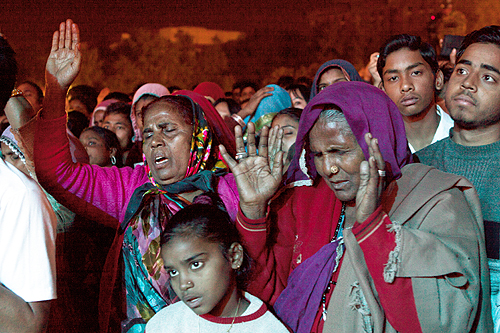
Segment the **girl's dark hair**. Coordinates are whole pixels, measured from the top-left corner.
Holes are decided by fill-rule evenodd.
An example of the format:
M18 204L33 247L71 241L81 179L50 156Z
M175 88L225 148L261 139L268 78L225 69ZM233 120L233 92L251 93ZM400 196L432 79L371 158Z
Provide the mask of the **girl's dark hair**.
M143 124L144 122L144 118L147 112L152 108L157 105L161 104L165 104L178 111L184 120L188 125L193 125L193 115L194 111L193 109L194 105L189 98L181 95L166 95L168 96L163 96L154 100L149 103L143 108L142 112Z
M88 122L89 122L88 118L81 112L74 110L70 110L67 115L67 126L68 128L76 138L79 138L84 129L88 126Z
M195 236L206 240L218 244L225 258L229 260L229 250L232 244L236 242L243 246L240 236L234 224L225 210L221 209L222 201L214 194L208 196L206 195L200 196L204 199L208 198L210 204L204 203L194 203L181 210L170 219L167 224L161 235L161 247L176 237ZM243 248L243 259L242 264L239 269L235 270L237 287L241 290L245 289L250 276L251 266L251 261L244 247ZM198 199L194 202L202 200Z
M123 102L127 103L131 103L132 101L129 96L125 93L121 92L111 92L103 98L103 101L111 99L114 99Z
M101 137L104 141L106 149L111 150L112 148L116 148L116 152L115 159L116 157L116 162L115 166L119 167L123 167L123 161L121 147L118 139L115 133L110 130L97 126L87 127L82 133L82 134L87 131L92 131Z
M291 84L285 89L288 91L294 91L299 90L302 95L307 103L309 102L310 92L310 88L309 88L303 84Z
M276 114L274 118L275 118L280 115L285 115L289 116L299 122L301 114L303 110L298 108L290 107L291 108L286 108L280 111Z

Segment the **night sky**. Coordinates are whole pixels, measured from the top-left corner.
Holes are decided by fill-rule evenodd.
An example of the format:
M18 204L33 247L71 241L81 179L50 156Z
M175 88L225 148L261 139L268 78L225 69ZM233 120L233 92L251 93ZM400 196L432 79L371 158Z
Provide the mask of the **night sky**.
M264 26L268 27L271 33L275 29L300 27L304 23L308 10L319 8L328 3L331 7L331 1L290 1L278 0L226 1L220 0L202 1L198 0L168 1L97 1L73 0L57 1L51 0L18 2L20 1L4 1L1 8L0 26L1 32L12 40L22 38L24 43L34 40L47 40L61 21L67 18L71 18L80 25L82 32L82 40L101 45L106 42L116 40L121 32L126 32L138 27L159 28L169 26L199 26L212 29L235 30L250 32L255 28Z

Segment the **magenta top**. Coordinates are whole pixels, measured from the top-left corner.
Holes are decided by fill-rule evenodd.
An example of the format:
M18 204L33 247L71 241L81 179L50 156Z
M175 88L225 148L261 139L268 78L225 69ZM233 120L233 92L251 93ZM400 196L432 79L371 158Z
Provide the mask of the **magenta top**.
M115 223L115 228L123 221L128 204L136 188L149 181L145 167L140 165L133 168L127 167L119 168L115 167L105 168L94 165L75 163L71 160L68 139L66 133L66 116L52 120L39 119L35 143L35 156L36 174L41 185L58 200L71 210L90 219L109 225ZM217 191L224 203L232 220L236 217L239 199L236 184L232 174L228 174L218 179ZM101 212L106 212L110 216L105 216Z

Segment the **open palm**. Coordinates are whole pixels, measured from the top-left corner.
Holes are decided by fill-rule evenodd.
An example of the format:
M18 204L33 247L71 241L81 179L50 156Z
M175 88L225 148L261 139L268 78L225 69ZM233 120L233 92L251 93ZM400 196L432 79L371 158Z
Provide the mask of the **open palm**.
M268 160L268 128L262 129L258 153L257 152L255 141L255 127L253 123L249 123L248 128L248 156L237 161L230 156L222 145L221 150L222 155L234 176L236 181L240 198L240 207L245 215L249 218L255 219L262 217L265 213L268 201L276 192L281 182L282 158L283 152L279 152L274 160L272 169ZM241 127L237 126L235 130L236 142L236 149L238 153L245 153L245 148L243 142ZM282 132L281 130L277 140L282 140Z
M52 42L51 51L46 64L46 79L50 85L50 83L57 83L62 88L67 89L75 79L79 72L81 64L80 39L78 26L68 19L67 21L60 24L59 31L54 32Z
M382 194L385 189L386 184L385 173L385 162L379 148L377 139L372 137L371 133L365 133L365 141L369 149L370 156L368 161L363 161L360 166L360 183L356 197L356 220L360 223L364 222L377 208L380 204Z

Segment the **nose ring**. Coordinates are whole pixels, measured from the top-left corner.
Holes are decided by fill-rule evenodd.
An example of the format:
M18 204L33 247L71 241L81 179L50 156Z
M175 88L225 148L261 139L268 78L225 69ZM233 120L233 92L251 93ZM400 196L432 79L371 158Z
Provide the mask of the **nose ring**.
M332 166L330 170L333 175L334 173L334 175L338 173L339 172L339 168L335 165L333 166Z

